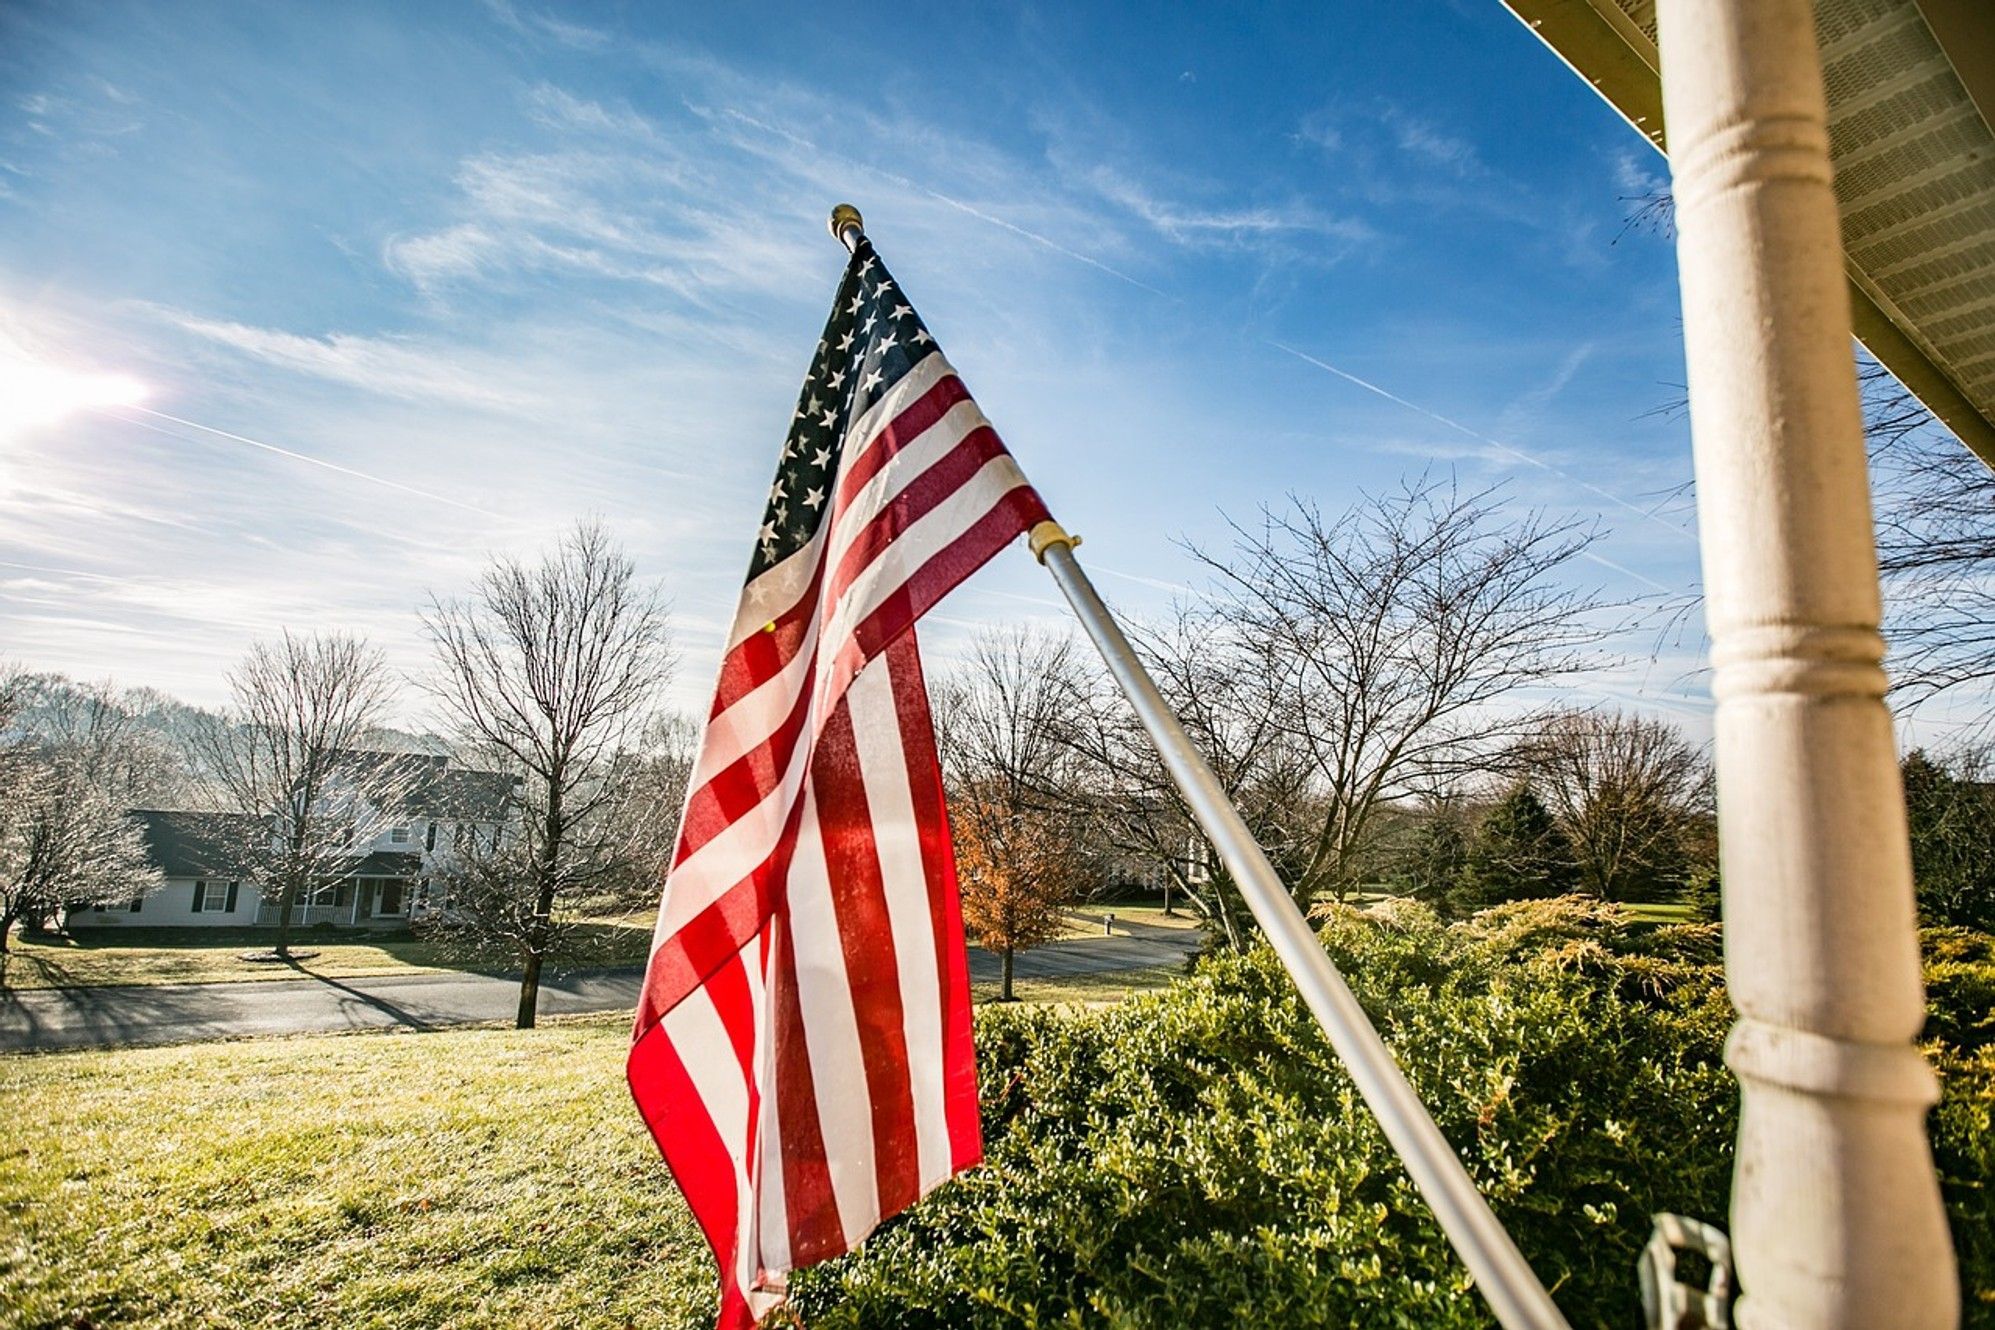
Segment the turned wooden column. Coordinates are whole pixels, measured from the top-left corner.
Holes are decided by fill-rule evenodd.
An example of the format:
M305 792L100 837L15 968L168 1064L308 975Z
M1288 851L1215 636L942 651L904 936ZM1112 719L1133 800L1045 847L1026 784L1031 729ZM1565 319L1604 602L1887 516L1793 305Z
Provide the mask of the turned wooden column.
M1743 1095L1731 1221L1744 1327L1954 1327L1958 1317L1957 1275L1924 1125L1936 1080L1912 1044L1924 1017L1906 824L1879 637L1880 597L1820 64L1809 0L1660 0L1659 45L1672 170L1708 625L1713 644L1716 743L1728 985L1740 1017L1727 1049Z

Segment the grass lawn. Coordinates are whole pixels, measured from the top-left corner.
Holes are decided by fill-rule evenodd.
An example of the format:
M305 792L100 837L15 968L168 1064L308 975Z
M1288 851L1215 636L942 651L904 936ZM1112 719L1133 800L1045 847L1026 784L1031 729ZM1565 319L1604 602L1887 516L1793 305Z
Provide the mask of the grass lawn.
M536 1031L469 1029L427 1034L364 1034L0 1058L0 1116L10 1127L0 1151L0 1329L70 1327L580 1327L586 1330L711 1325L713 1281L706 1248L628 1100L622 1079L627 1014L550 1020ZM1025 1000L1101 1002L1170 982L1178 968L1019 983Z
M1622 908L1626 910L1631 918L1639 922L1661 924L1680 924L1694 922L1688 902L1655 902L1626 904Z
M1187 906L1175 905L1171 916L1165 916L1160 904L1140 904L1107 903L1076 906L1068 910L1066 925L1059 936L1063 938L1101 936L1103 915L1111 914L1115 917L1114 934L1120 936L1133 932L1139 935L1156 929L1195 930L1200 927L1200 918Z
M0 1327L137 1326L691 1326L710 1321L711 1289L704 1247L621 1084L628 1018L620 1015L552 1023L535 1032L472 1030L438 1034L331 1036L173 1048L11 1057L0 1062L0 1111L11 1126L0 1160Z
M1130 994L1147 992L1165 987L1186 973L1181 963L1139 969L1039 979L1014 978L1014 993L1017 1001L1035 1003L1067 1003L1098 1005L1115 1002ZM973 1002L984 1003L995 1001L1000 990L999 981L972 984Z
M242 961L243 952L268 949L274 941L274 929L181 928L149 930L79 930L78 935L32 939L17 935L11 939L11 957L6 968L6 986L19 989L80 986L245 981L304 977L285 965ZM469 969L435 942L405 933L321 932L308 929L293 932L293 950L319 953L308 965L314 974L334 978ZM593 920L579 926L591 966L642 965L648 952L652 922L647 918Z

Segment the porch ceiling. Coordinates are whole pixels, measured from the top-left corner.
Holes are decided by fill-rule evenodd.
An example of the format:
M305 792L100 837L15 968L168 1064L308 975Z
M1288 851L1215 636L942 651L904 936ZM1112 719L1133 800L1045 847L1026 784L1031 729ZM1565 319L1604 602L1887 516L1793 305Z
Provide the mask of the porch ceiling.
M1995 31L1986 0L1815 0L1816 24L1828 94L1831 149L1856 337L1972 449L1995 467L1995 131ZM1656 40L1655 0L1502 0L1514 13L1660 151L1666 151Z

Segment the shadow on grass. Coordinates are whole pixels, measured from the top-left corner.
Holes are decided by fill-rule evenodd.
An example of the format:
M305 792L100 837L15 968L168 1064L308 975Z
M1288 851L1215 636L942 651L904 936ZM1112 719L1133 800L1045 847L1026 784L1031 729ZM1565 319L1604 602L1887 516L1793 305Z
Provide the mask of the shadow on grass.
M306 974L280 960L247 962L244 952L273 950L278 936L275 927L119 927L91 929L83 925L70 934L15 940L6 987L26 989L302 978ZM519 958L448 930L368 929L316 925L292 930L288 945L300 952L319 952L311 977L391 974L402 968L497 977L518 975ZM567 925L565 944L549 966L562 973L643 965L648 955L651 932L648 921L582 920Z
M32 950L24 950L18 943L0 958L0 990L15 989L23 979L32 979L35 987L63 987L90 982L71 967L63 963L43 939L35 939Z

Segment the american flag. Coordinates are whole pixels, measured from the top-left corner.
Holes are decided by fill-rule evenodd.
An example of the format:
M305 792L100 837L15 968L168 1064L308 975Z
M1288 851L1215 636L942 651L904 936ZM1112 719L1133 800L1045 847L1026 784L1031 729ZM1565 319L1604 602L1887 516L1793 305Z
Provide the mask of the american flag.
M869 244L857 243L792 419L734 620L663 899L627 1066L633 1097L720 1262L722 1330L751 1326L783 1301L787 1272L849 1251L877 1225L981 1157L966 955L939 765L913 625L945 593L1048 513Z

